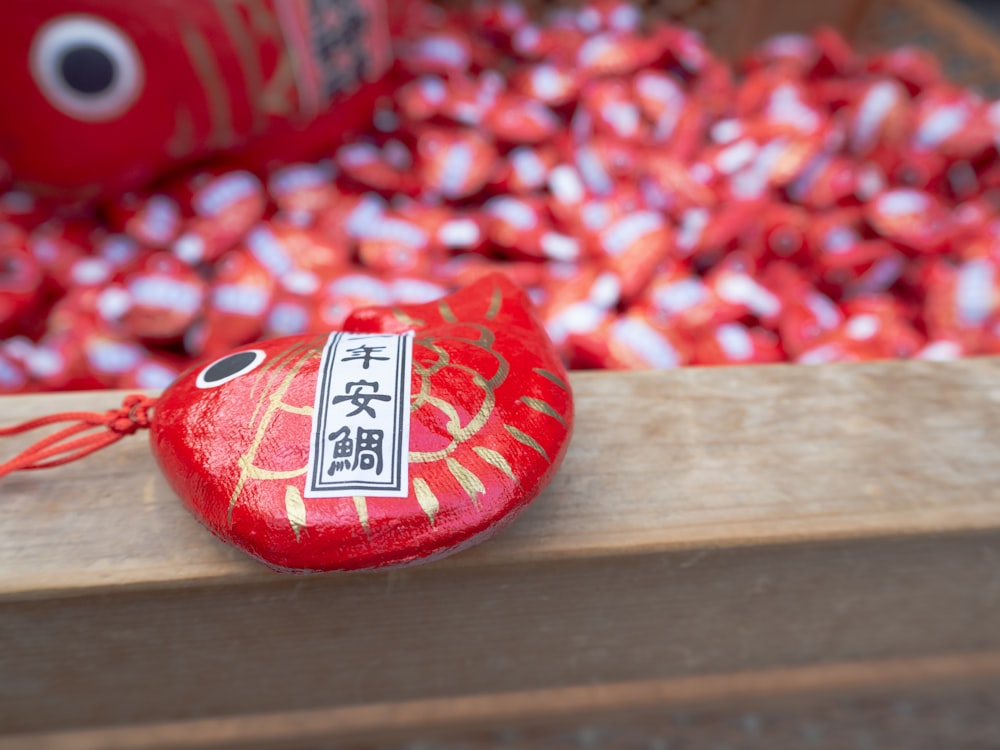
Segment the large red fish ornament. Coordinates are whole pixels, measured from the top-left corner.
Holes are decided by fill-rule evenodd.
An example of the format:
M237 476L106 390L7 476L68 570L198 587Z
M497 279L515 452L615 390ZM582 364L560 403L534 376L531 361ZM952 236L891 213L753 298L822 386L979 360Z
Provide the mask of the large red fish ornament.
M142 186L178 167L210 156L227 155L248 168L263 168L268 162L307 157L336 141L339 134L368 122L376 98L385 92L383 75L391 65L390 37L402 17L406 0L39 0L14 0L4 3L0 33L0 177L39 194L61 199L92 198Z
M573 401L565 370L524 293L504 276L493 275L436 302L392 308L367 308L353 313L339 333L284 338L246 346L185 373L155 401L131 396L122 410L92 415L65 415L81 422L43 441L0 468L0 477L15 470L63 463L145 425L150 427L152 450L163 472L183 502L213 533L275 569L294 572L369 569L410 564L438 558L484 540L512 520L549 482L563 458L573 426ZM105 427L92 445L75 436L94 425ZM56 421L54 416L4 431L9 434Z

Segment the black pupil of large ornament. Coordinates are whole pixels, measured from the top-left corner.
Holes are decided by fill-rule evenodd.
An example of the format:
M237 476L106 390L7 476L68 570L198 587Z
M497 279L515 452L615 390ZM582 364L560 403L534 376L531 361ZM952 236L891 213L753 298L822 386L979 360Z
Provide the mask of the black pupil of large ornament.
M255 360L257 355L253 352L242 352L230 355L214 363L206 369L203 378L204 382L211 383L224 379L241 371L251 365Z
M64 53L60 62L60 72L67 85L76 92L86 95L94 95L102 93L112 86L116 73L115 64L106 52L94 46L76 46Z

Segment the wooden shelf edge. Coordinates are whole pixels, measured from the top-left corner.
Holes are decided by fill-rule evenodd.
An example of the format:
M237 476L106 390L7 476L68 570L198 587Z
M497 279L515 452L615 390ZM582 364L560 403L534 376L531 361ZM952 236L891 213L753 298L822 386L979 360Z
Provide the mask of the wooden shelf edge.
M587 686L300 711L234 716L86 730L0 736L0 750L182 750L195 747L213 750L311 746L317 742L390 742L446 735L467 730L510 729L548 722L597 722L617 714L726 705L755 708L770 704L889 694L939 693L978 686L1000 687L1000 651L879 661L844 663Z
M972 542L1000 537L1000 520L995 529L976 524L960 523L951 525L929 524L924 527L913 527L888 533L861 529L840 529L820 534L775 534L765 540L758 536L724 537L716 534L706 539L694 538L678 543L639 545L625 551L619 546L579 548L566 552L527 554L512 560L496 556L458 556L445 562L434 562L435 572L446 568L448 572L477 571L569 563L576 561L600 562L621 559L637 559L649 556L682 557L681 565L695 565L707 555L749 549L759 550L777 559L797 549L814 549L826 546L839 547L846 543L866 545L910 539L921 539L929 541L966 539ZM318 573L301 576L273 572L256 564L240 561L235 565L220 568L212 575L186 576L167 574L160 568L143 571L130 571L126 580L109 579L83 584L73 581L62 585L57 581L49 581L23 588L9 587L0 593L0 604L49 600L58 600L239 586L255 589L261 586L294 586L304 581L326 580L331 584L360 576L370 579L389 579L404 573L398 569L359 573L349 572ZM431 569L423 565L413 565L405 570L406 575L420 574Z
M897 362L820 367L772 366L619 373L573 373L577 405L576 431L564 464L550 488L508 529L479 547L432 565L459 569L667 552L692 552L751 546L1000 530L1000 358L986 358L947 363ZM190 518L159 474L145 440L133 437L84 462L0 479L0 599L63 596L128 589L262 583L279 577L214 539ZM120 392L0 397L0 425L47 413L117 403ZM3 456L18 450L28 439L4 440Z

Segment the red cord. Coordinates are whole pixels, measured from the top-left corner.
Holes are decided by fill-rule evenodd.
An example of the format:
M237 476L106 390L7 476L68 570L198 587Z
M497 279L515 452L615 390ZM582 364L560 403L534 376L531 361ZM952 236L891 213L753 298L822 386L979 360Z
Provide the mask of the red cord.
M82 458L144 428L148 428L150 423L149 412L157 400L140 394L131 394L124 398L121 408L103 413L91 412L67 412L46 416L7 428L0 428L0 437L16 435L53 424L68 422L74 423L38 441L7 462L0 464L0 478L18 470L42 469L62 465ZM107 428L100 432L84 433L100 427Z

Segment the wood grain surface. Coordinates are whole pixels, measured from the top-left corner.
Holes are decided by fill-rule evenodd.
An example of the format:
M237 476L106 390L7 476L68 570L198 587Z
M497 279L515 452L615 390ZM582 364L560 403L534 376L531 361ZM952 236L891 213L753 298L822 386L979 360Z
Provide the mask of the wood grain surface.
M384 710L397 717L392 736L505 724L520 694L535 705L529 719L593 712L565 691L594 686L658 684L661 698L695 681L705 702L735 680L751 681L760 699L788 697L768 675L808 673L815 695L846 698L896 664L902 667L886 696L948 685L951 697L1000 689L1000 359L955 362L711 369L647 373L575 373L578 424L567 459L554 483L509 530L488 543L444 561L392 573L292 577L274 573L218 543L185 512L159 475L144 439L136 436L80 463L7 478L0 483L0 730L17 747L99 746L161 746L137 738L189 736L189 746L251 746L258 728L248 717L272 717L283 747L321 735L347 743L386 735ZM36 395L0 400L0 424L64 409L111 407L121 393ZM349 729L301 735L295 722L305 714ZM422 724L424 701L450 718ZM447 712L459 698L474 701L467 714ZM26 444L20 439L3 441L3 456ZM235 735L216 736L220 726L245 728ZM947 681L940 678L940 659L952 665Z
M890 363L812 368L781 366L640 373L575 373L573 379L579 416L570 451L557 478L535 504L500 538L439 564L448 568L539 562L592 556L848 538L998 529L1000 512L1000 359L984 359L950 363ZM15 475L0 482L0 599L105 591L132 585L266 582L283 579L213 540L179 504L155 466L144 436L139 434L83 462L49 470ZM102 392L0 398L0 425L59 410L116 407L123 394ZM25 437L0 442L3 455L11 455L30 441Z
M880 747L961 750L1000 747L1000 720L989 720L1000 714L1000 693L994 689L1000 668L1000 653L980 655L772 670L750 673L588 686L353 707L274 713L0 738L0 750L21 750L26 744L44 750L184 750L205 746L224 750L337 748L403 750L472 750L525 748L529 750L584 750L607 747L633 750L769 748L807 748L811 750L869 750Z

